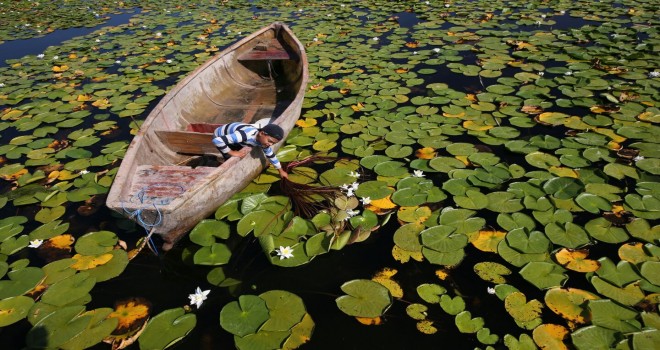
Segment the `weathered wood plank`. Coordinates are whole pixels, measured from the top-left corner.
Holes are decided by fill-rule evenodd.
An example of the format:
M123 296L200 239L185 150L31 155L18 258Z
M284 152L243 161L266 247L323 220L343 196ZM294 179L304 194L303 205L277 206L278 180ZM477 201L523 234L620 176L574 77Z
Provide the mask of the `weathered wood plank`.
M212 133L204 133L181 131L162 131L155 131L161 141L167 145L172 151L183 154L200 155L216 155L220 156L221 152L216 148L212 141L213 137L214 137Z
M194 185L198 184L198 181L212 172L216 168L210 167L198 167L194 168L182 166L141 165L137 169L135 175L135 180L131 186L130 193L133 198L132 203L138 201L143 204L148 204L163 205L180 195Z

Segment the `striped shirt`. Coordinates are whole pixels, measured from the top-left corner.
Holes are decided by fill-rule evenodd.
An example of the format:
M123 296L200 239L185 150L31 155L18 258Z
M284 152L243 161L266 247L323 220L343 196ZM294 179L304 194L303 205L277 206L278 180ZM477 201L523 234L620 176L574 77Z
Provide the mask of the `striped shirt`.
M263 147L256 139L259 130L255 125L238 122L227 124L218 127L214 132L213 144L226 156L231 149L230 149L229 145L253 146L258 146L262 148L265 155L273 166L277 169L281 169L282 165L275 155L273 149L270 147Z

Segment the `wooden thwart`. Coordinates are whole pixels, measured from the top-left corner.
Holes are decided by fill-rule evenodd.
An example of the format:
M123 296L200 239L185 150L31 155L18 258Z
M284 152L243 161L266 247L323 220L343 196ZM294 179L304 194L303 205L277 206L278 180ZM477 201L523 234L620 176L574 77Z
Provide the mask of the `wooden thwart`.
M238 59L239 61L256 60L283 60L296 59L295 55L287 51L277 39L271 39L269 42L257 44L252 50L241 55Z
M212 141L214 135L211 133L205 133L181 131L156 131L156 133L162 142L167 145L168 148L177 153L195 155L214 155L221 156L221 152L216 148Z

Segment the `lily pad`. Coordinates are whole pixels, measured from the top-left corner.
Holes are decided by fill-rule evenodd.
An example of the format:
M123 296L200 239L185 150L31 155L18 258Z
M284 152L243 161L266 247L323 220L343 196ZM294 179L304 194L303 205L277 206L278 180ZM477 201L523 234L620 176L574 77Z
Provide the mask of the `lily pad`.
M169 347L183 338L196 326L197 318L194 313L186 313L183 308L176 308L163 311L151 319L147 324L144 330L138 339L140 348L144 350L149 349L164 349Z
M34 300L32 298L24 296L14 296L16 297L11 297L0 300L0 327L5 327L21 320L27 316L30 309L34 304Z
M344 283L340 288L349 295L340 296L336 300L337 306L345 313L351 316L362 317L377 317L383 315L390 306L392 302L391 294L387 288L376 282L369 280L361 280L357 279Z
M223 307L220 313L220 324L222 328L231 333L240 337L255 333L269 318L269 312L265 300L257 296L251 295L241 295L237 301L230 302Z

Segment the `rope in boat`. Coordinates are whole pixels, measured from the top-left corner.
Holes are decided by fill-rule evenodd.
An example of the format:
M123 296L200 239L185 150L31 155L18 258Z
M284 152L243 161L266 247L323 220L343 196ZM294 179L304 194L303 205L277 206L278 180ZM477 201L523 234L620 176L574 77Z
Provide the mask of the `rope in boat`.
M133 204L133 198L137 198L141 205L147 204L148 206L136 209L132 211L126 208L123 201L121 202L123 211L128 214L129 218L134 219L144 228L147 234L145 239L149 244L149 246L156 255L159 255L158 250L151 237L155 231L155 227L161 224L163 218L162 213L158 207L158 205L168 205L172 198L162 198L146 196L147 192L153 187L158 187L158 184L144 187L134 195L131 196L129 202ZM152 205L155 210L157 215L155 220L152 222L147 222L143 214L143 210L150 210ZM184 187L177 185L180 189L184 193Z

